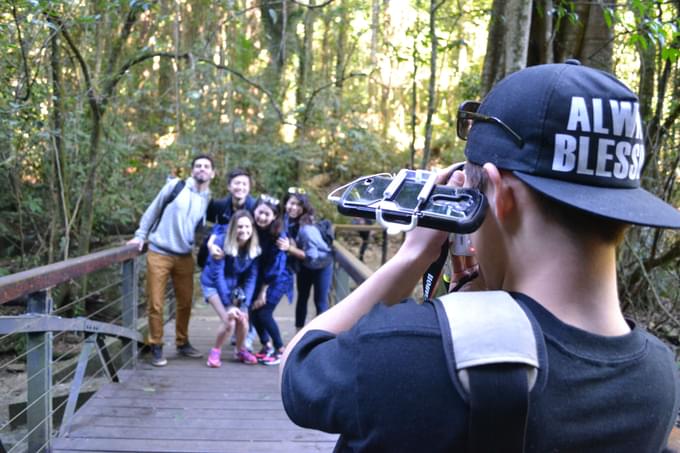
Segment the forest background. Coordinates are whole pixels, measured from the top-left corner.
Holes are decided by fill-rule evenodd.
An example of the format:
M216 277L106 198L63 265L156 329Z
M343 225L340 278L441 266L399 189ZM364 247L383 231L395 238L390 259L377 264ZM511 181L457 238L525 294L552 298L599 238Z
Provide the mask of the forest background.
M480 99L499 78L526 66L577 58L587 65L614 72L639 94L646 131L646 160L643 186L675 206L679 206L680 74L678 66L680 1L444 0L180 0L168 1L108 0L0 0L0 276L83 254L131 236L141 214L169 175L185 176L192 156L203 152L215 156L218 176L212 186L215 197L225 195L224 173L237 166L251 169L255 182L254 191L282 195L289 185L303 185L328 218L336 214L324 200L327 191L360 175L404 168L432 168L463 159L463 143L455 137L456 108L463 99ZM618 256L620 294L625 311L674 346L680 345L680 236L677 232L635 227L628 234Z

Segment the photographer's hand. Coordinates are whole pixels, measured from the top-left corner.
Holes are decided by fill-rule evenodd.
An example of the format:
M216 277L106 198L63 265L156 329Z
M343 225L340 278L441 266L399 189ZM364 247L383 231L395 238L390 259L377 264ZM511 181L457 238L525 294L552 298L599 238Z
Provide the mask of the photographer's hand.
M450 292L461 291L483 291L487 289L486 284L481 274L475 256L460 256L452 255L451 260L453 273L449 289Z
M486 284L482 276L475 255L454 255L453 252L450 256L451 260L452 270L451 282L448 288L449 292L462 291L482 291L487 289ZM465 187L465 174L460 170L456 170L450 180L450 184L456 187Z

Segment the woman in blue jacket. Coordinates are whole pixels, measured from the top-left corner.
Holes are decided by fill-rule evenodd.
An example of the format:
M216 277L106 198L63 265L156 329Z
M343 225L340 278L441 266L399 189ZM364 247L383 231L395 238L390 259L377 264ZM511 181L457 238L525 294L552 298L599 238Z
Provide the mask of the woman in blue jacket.
M209 256L200 279L204 297L213 307L222 321L218 329L215 345L209 354L207 365L216 368L221 366L221 348L234 331L236 331L236 359L248 364L258 363L256 357L245 348L244 344L248 326L248 311L253 299L258 273L258 263L261 252L257 235L254 230L254 221L250 213L244 210L234 212L224 235L222 227L214 229L215 243L221 247L224 254L222 259Z
M287 238L287 233L284 229L279 200L264 193L258 198L254 212L254 217L262 251L259 270L257 290L251 313L251 318L264 348L256 356L264 365L275 365L279 363L284 347L279 328L273 316L274 310L285 294L292 303L294 287L293 273L287 264L287 253L277 245L277 240ZM273 344L273 349L269 343L270 337Z
M291 188L285 204L289 237L278 241L282 250L286 250L292 257L298 260L297 281L298 298L296 304L296 314L295 325L298 330L304 326L307 313L307 302L313 286L314 289L314 301L317 315L328 309L328 300L333 274L333 253L331 248L324 240L319 229L314 225L315 221L314 211L306 194L299 189Z

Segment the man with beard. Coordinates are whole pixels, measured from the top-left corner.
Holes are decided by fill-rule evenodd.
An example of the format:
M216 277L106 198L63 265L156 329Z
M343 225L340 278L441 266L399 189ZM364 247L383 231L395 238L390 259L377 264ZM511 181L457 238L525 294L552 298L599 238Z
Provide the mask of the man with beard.
M201 357L201 353L189 344L188 328L192 305L194 262L192 251L196 229L198 225L205 222L206 211L210 198L209 185L214 176L214 167L212 157L205 155L199 155L192 160L191 176L184 181L176 178L169 181L161 190L146 210L134 237L127 244L136 244L141 251L146 240L150 241L147 257L147 286L149 327L148 342L151 347L153 366L166 366L167 361L163 356L163 310L165 299L164 294L168 278L172 278L176 299L176 345L178 354L190 357Z

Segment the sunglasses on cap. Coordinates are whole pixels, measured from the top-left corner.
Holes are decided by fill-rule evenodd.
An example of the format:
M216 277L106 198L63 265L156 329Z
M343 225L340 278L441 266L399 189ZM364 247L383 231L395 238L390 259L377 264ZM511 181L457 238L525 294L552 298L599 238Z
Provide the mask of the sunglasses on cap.
M287 192L289 193L287 194L299 194L304 195L307 193L305 189L301 187L289 187Z
M278 206L280 202L278 198L271 196L267 194L260 194L259 199L266 203L276 206Z
M480 103L476 101L465 101L459 105L457 116L457 134L460 139L467 140L470 131L475 121L483 122L495 124L499 126L508 133L519 146L522 147L524 143L523 138L505 123L497 117L485 115L477 112L480 105Z

